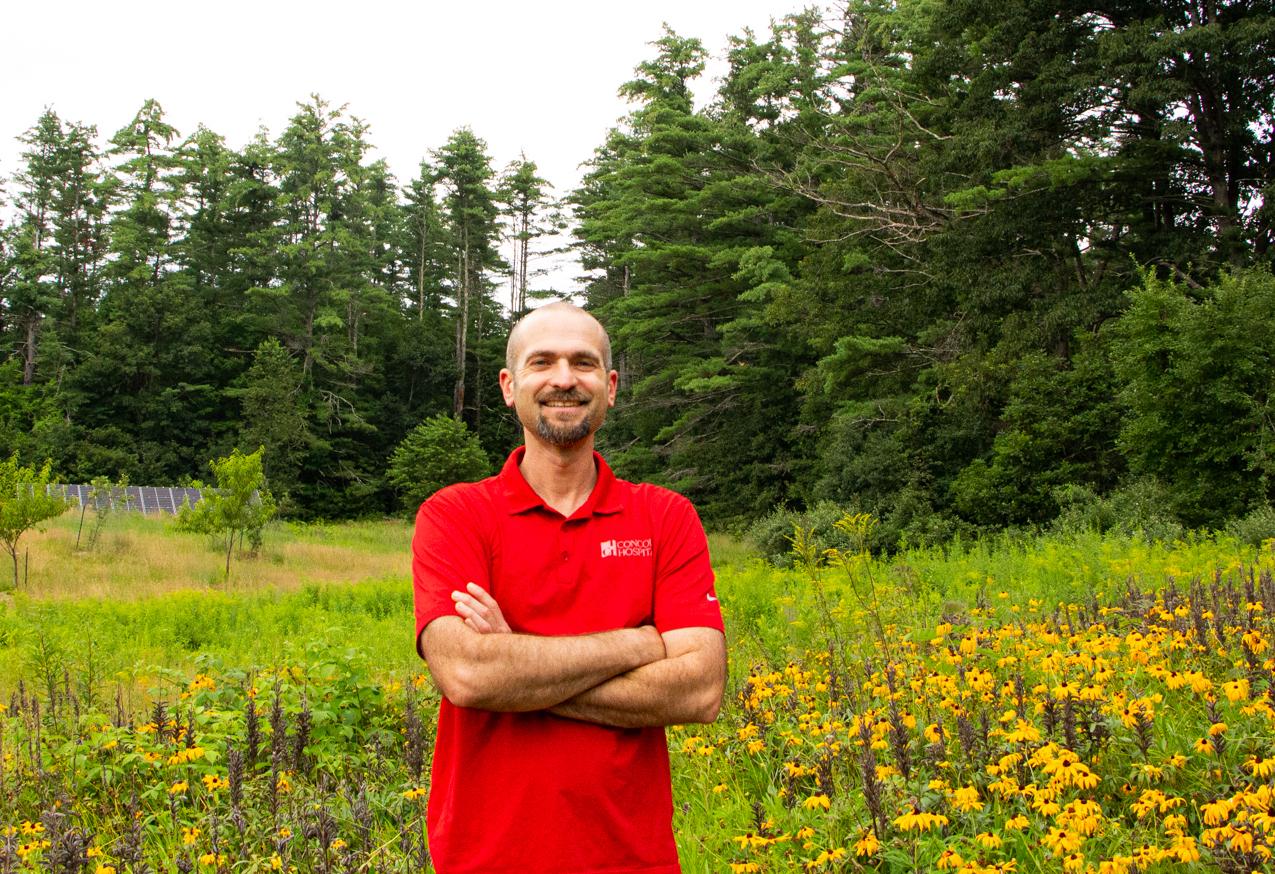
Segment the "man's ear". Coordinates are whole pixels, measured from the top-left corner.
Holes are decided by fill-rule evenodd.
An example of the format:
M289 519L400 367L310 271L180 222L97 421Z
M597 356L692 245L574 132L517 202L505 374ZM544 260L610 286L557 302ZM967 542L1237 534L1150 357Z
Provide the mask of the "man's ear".
M618 373L615 369L608 372L608 407L614 407L617 395L618 379Z
M502 368L499 373L499 383L506 406L513 407L515 402L514 378L511 372L506 368Z

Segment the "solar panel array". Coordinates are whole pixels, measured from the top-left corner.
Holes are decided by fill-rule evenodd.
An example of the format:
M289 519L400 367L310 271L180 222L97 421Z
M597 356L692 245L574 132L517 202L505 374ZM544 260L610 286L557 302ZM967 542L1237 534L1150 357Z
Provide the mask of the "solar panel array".
M108 506L112 509L146 513L158 513L175 514L186 500L193 506L202 499L201 489L186 487L142 487L132 486L114 489L107 493L92 495L92 486L85 484L49 484L47 493L60 495L67 500L81 506L86 505L97 507Z

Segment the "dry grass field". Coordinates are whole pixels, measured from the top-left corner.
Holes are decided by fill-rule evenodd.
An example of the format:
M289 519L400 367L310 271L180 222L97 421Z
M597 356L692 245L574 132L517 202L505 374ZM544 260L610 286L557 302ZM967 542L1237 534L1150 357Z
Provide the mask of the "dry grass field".
M260 554L235 556L228 580L223 573L224 553L203 535L176 532L172 517L129 514L109 517L94 551L84 549L93 515L86 517L80 550L75 547L80 514L74 509L36 532L29 532L20 543L20 592L38 600L93 599L136 600L181 590L214 589L245 593L263 590L293 591L308 583L350 583L408 575L411 526L405 521L392 519L330 525L320 524L276 523L267 527Z

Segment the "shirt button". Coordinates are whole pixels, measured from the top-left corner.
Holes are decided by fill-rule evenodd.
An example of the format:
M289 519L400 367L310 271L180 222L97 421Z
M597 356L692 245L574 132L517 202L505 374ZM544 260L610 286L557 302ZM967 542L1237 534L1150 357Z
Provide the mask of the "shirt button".
M563 561L568 561L569 559L569 554L567 551L563 551L561 555Z

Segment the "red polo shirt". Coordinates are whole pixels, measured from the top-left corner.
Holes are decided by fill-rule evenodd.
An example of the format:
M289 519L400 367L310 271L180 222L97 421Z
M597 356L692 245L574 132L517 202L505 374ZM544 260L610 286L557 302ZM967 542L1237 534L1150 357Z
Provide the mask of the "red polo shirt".
M524 449L514 451L497 477L442 489L420 507L413 544L413 569L417 636L432 619L456 614L450 593L472 580L492 594L514 632L542 635L574 635L651 624L662 632L682 627L722 628L703 527L688 500L666 489L618 480L596 452L598 480L586 503L568 518L544 504L518 471ZM431 855L440 874L471 872L673 874L679 870L671 826L672 808L667 747L663 728L619 729L563 718L546 712L502 713L455 707L445 698L440 706L428 815Z

